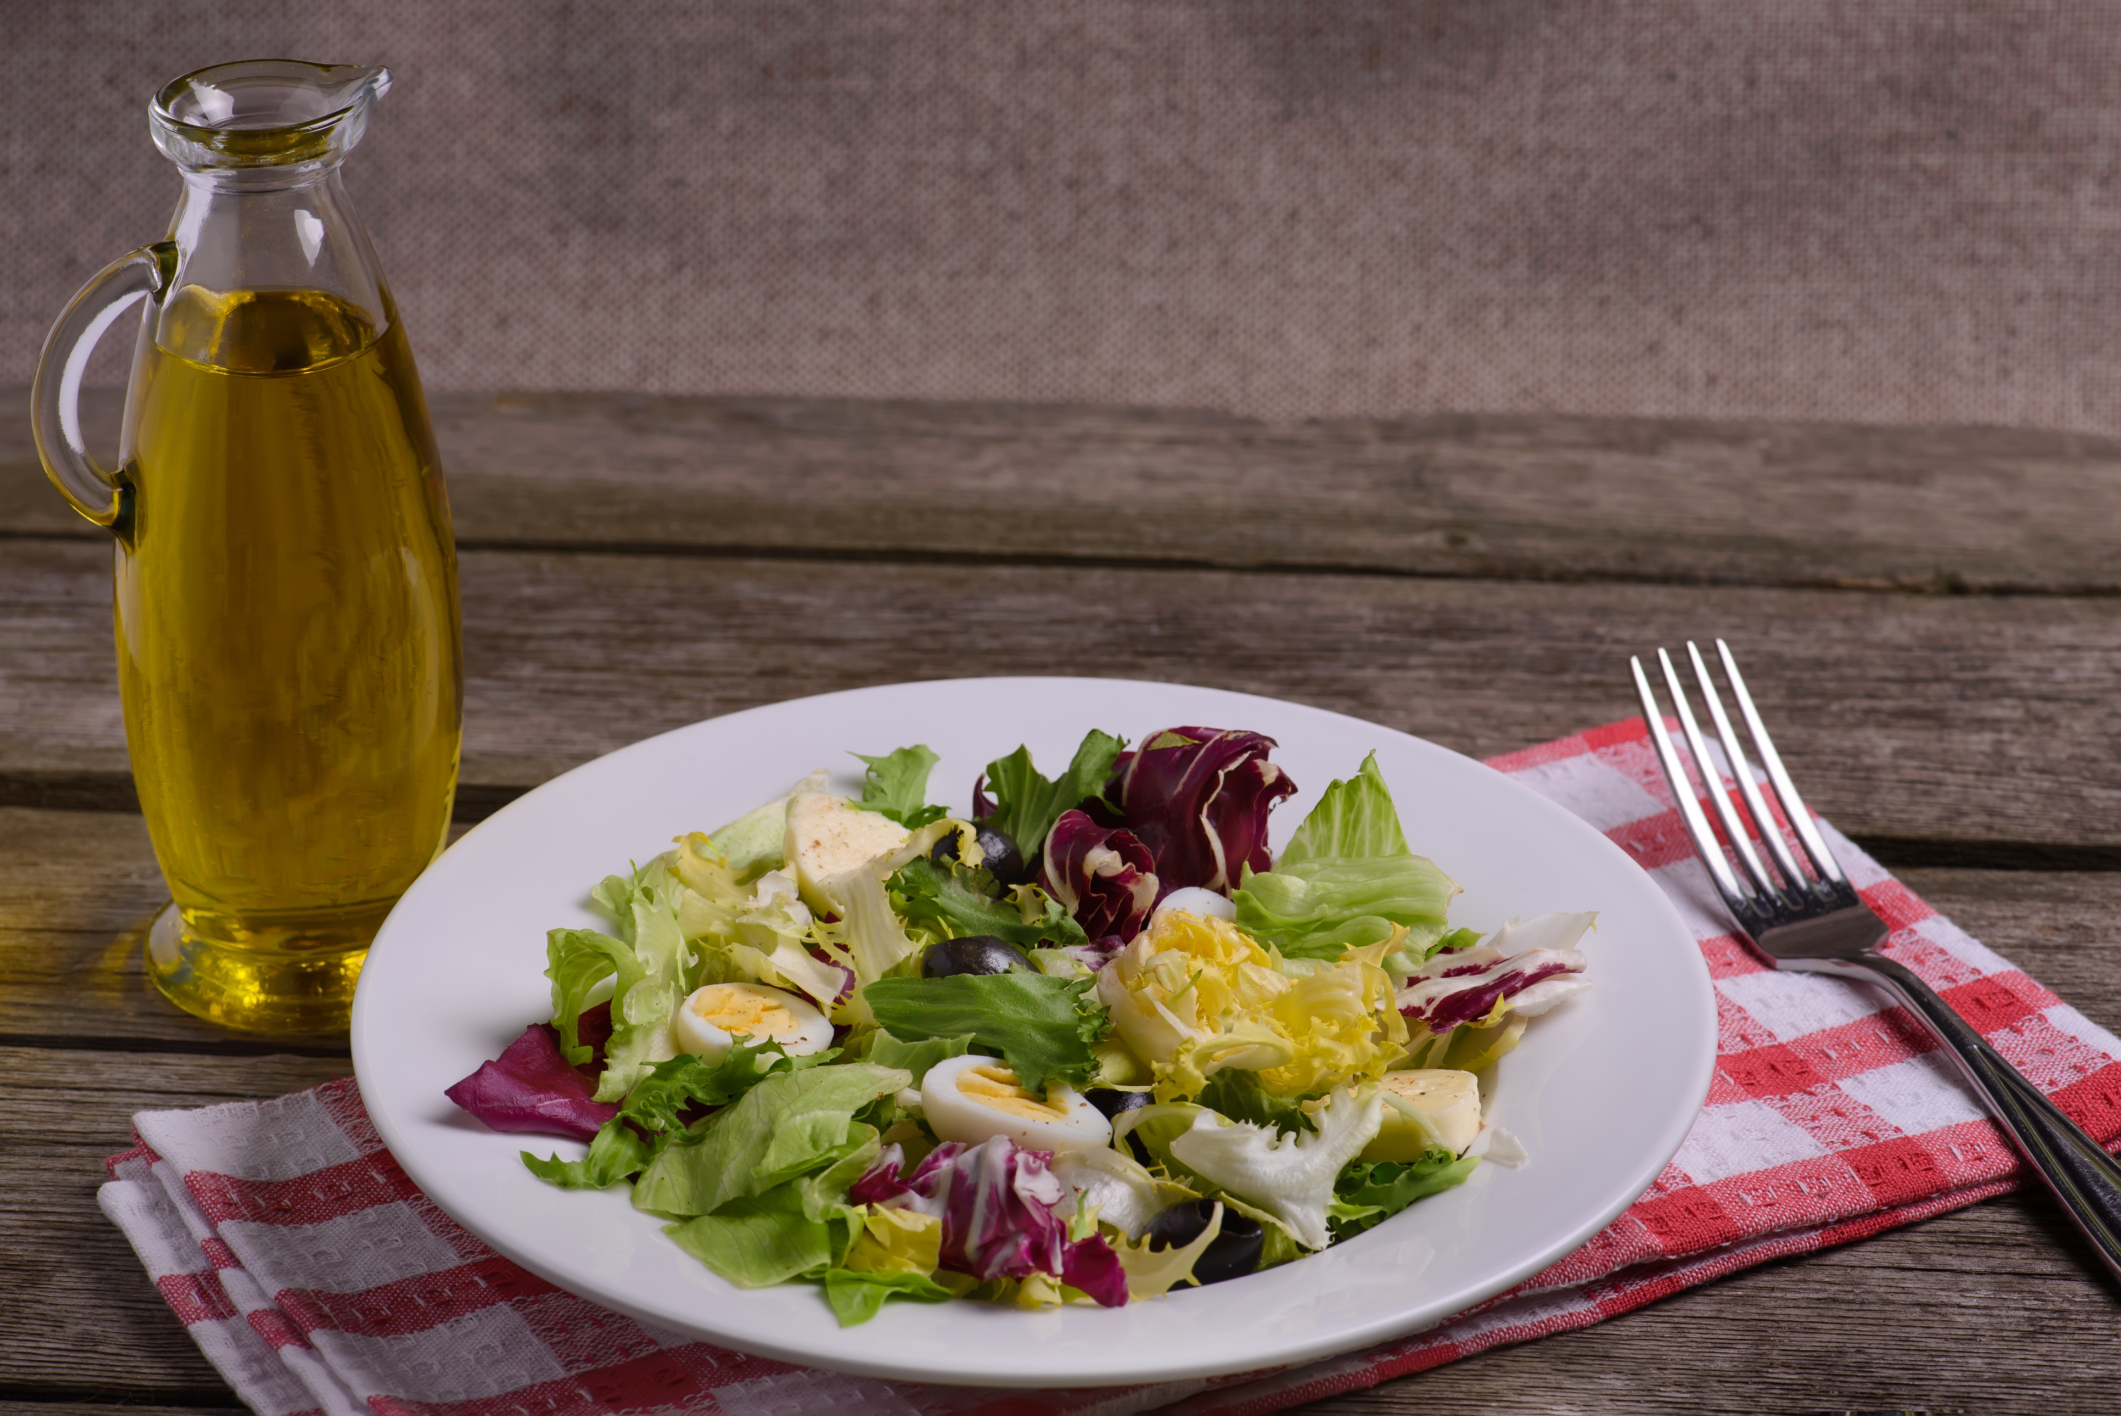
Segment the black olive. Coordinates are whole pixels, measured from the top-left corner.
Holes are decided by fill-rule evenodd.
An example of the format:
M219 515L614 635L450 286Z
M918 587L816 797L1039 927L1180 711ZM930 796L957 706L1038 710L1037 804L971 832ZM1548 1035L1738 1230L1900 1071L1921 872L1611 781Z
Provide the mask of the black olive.
M1225 1206L1220 1231L1194 1263L1193 1279L1203 1286L1252 1273L1257 1268L1264 1246L1264 1229L1258 1220L1239 1214ZM1152 1250L1184 1247L1198 1238L1211 1218L1215 1202L1205 1198L1181 1202L1162 1211L1152 1220L1146 1232Z
M1124 1091L1112 1088L1093 1088L1083 1094L1108 1119L1116 1120L1122 1114L1150 1105L1153 1099L1149 1093ZM1146 1165L1152 1162L1149 1153L1140 1138L1130 1134L1127 1138L1128 1145L1137 1160Z
M1120 1115L1152 1104L1153 1097L1148 1092L1128 1091L1112 1088L1100 1087L1087 1090L1084 1095L1097 1109L1109 1119L1115 1119Z
M1036 972L1035 966L1020 947L994 936L968 936L941 941L929 947L921 960L922 977L937 978L961 974L997 974L1011 972Z
M982 855L982 866L1002 887L1030 883L1038 876L1037 862L1026 863L1017 845L1009 835L995 827L981 824L974 827ZM929 859L946 866L961 860L959 832L951 831L938 840L929 853Z
M1013 838L997 828L982 824L976 828L984 868L1005 886L1030 883L1036 876L1036 863L1027 862Z

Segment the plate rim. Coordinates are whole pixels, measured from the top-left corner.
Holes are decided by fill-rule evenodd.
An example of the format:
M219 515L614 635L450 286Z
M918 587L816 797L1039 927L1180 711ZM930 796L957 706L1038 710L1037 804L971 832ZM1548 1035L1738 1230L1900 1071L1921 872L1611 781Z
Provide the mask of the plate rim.
M1639 863L1590 823L1501 770L1488 769L1495 781L1522 806L1564 820L1622 873L1640 877L1652 909L1675 937L1686 939L1687 973L1706 1021L1705 1043L1688 1062L1694 1075L1683 1089L1694 1101L1662 1118L1657 1140L1641 1152L1619 1198L1606 1201L1535 1251L1451 1295L1443 1312L1408 1319L1403 1313L1276 1345L1271 1363L1174 1360L1166 1364L1070 1375L1067 1385L1104 1387L1187 1380L1300 1365L1402 1338L1438 1325L1541 1271L1577 1249L1624 1212L1651 1186L1684 1141L1708 1095L1716 1058L1713 985L1693 932L1670 897ZM1420 736L1333 709L1259 694L1164 680L1062 675L982 675L901 680L791 698L710 716L637 739L561 772L504 805L451 844L451 851L490 827L537 808L534 799L572 778L702 727L883 692L972 684L1003 688L1058 684L1174 691L1271 704L1383 732L1431 752L1484 768L1488 764ZM564 1290L642 1321L762 1357L883 1380L995 1387L1051 1387L1061 1383L1048 1374L933 1371L895 1362L821 1353L814 1345L751 1335L734 1339L691 1317L609 1291L580 1292L580 1277L474 1212L462 1213L430 1194L430 1201L494 1250ZM377 1106L368 1081L375 1068L363 1062L378 1044L376 993L363 986L356 993L349 1033L357 1086L381 1141L423 1194L429 1192L403 1154L419 1150L388 1105ZM424 873L377 932L384 941L406 902L422 892Z

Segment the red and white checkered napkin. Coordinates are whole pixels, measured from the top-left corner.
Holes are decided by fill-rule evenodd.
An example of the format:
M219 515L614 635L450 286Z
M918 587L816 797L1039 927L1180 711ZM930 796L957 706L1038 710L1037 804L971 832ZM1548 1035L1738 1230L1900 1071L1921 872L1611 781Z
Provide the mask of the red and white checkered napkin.
M1493 764L1599 827L1657 878L1692 926L1716 984L1720 1062L1704 1112L1658 1183L1594 1241L1515 1290L1423 1334L1313 1366L1223 1379L1132 1388L1028 1393L883 1383L744 1356L614 1314L552 1287L493 1253L424 1199L384 1150L348 1080L264 1103L138 1114L136 1147L112 1160L101 1206L123 1228L175 1313L244 1400L260 1413L575 1413L875 1411L947 1416L963 1413L1265 1413L1429 1368L1505 1343L1585 1326L1726 1273L1878 1232L2007 1191L2019 1183L2012 1151L1910 1020L1868 992L1829 978L1764 971L1732 934L1680 825L1638 719L1500 758ZM2121 1133L2121 1042L1950 924L1832 831L1828 836L1854 883L1894 930L1887 950L1939 989L1995 1046L2103 1141Z

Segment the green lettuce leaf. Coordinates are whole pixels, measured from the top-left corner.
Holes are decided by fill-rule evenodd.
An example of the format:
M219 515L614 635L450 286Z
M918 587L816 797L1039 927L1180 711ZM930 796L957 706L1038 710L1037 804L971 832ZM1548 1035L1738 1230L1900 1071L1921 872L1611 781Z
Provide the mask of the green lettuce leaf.
M778 1043L769 1039L758 1043L738 1041L715 1063L687 1054L660 1063L630 1091L619 1114L658 1134L651 1144L651 1153L659 1152L670 1137L686 1135L679 1113L689 1105L720 1107L730 1104L766 1078L824 1064L838 1056L836 1048L799 1057L789 1056Z
M668 1146L648 1164L634 1190L635 1207L677 1218L713 1213L733 1200L759 1194L777 1184L826 1168L876 1141L876 1128L854 1119L854 1113L910 1084L910 1075L902 1069L853 1062L771 1075L701 1124L699 1143Z
M842 1327L854 1326L872 1319L887 1300L895 1297L924 1302L941 1302L953 1297L952 1292L926 1275L906 1272L884 1274L835 1269L827 1269L823 1276L825 1295Z
M1460 888L1427 858L1404 855L1369 858L1321 857L1278 866L1271 872L1248 873L1234 898L1237 927L1256 938L1277 945L1285 956L1337 960L1347 947L1363 947L1389 939L1396 924L1410 931L1402 947L1418 957L1442 936L1448 905Z
M603 1189L640 1170L649 1158L649 1145L621 1116L604 1123L592 1140L586 1158L581 1161L561 1161L556 1154L542 1160L528 1151L519 1152L523 1163L539 1178L564 1189Z
M1242 1121L1273 1128L1284 1133L1315 1130L1315 1125L1303 1110L1299 1099L1285 1097L1269 1092L1261 1082L1256 1072L1235 1067L1226 1067L1208 1076L1206 1085L1196 1099L1198 1103L1234 1121Z
M997 805L994 813L985 821L1012 837L1027 863L1035 859L1055 821L1065 812L1093 799L1101 801L1115 761L1126 746L1124 740L1094 729L1083 740L1059 781L1049 780L1037 771L1027 747L1022 746L1007 756L987 764L987 786Z
M1396 809L1372 751L1352 779L1332 781L1284 849L1277 869L1308 860L1330 858L1365 859L1411 855Z
M881 814L914 831L947 815L945 807L926 804L927 782L938 757L928 746L916 744L879 757L852 754L867 765L862 794L855 803L862 808Z
M1370 1228L1418 1200L1461 1184L1479 1164L1478 1157L1459 1158L1444 1147L1430 1147L1416 1162L1352 1162L1336 1177L1334 1202L1329 1206L1329 1222L1335 1243Z
M735 1199L717 1211L666 1227L665 1233L714 1272L739 1287L767 1287L807 1274L822 1274L854 1240L843 1217L823 1221L809 1217L795 1182L784 1182L757 1195Z
M966 884L962 867L945 867L925 855L907 862L887 882L893 908L911 924L925 927L942 936L992 935L1027 948L1048 942L1063 946L1089 942L1081 926L1056 902L1033 886L1018 890L1016 901L1006 901L979 893Z
M867 984L863 994L879 1025L903 1040L971 1037L975 1049L1002 1056L1027 1090L1041 1094L1052 1079L1086 1087L1099 1069L1093 1046L1109 1029L1108 1011L1090 998L1092 982L1022 972L984 975L954 975L942 978L893 977Z
M866 1060L877 1065L903 1069L911 1075L910 1087L919 1087L928 1069L944 1060L966 1054L974 1041L971 1035L931 1038L910 1042L902 1041L886 1031L879 1030L873 1037Z

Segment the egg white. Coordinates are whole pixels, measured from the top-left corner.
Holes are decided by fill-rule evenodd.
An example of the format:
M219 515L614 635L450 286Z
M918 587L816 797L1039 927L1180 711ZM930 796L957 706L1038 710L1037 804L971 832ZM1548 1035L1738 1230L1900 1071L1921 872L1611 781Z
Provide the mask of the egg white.
M1176 910L1228 921L1235 919L1236 907L1233 901L1216 891L1202 887L1185 887L1174 891L1157 904L1151 919L1168 911Z
M928 1069L920 1090L924 1119L939 1138L975 1145L1000 1134L1023 1148L1050 1151L1109 1146L1112 1133L1111 1122L1079 1092L1063 1083L1052 1084L1043 1105L1027 1103L1026 1110L1056 1109L1058 1115L1026 1115L1002 1108L960 1088L976 1069L990 1069L1013 1081L1015 1075L997 1058L973 1054L945 1060Z
M762 984L739 982L706 985L690 994L675 1013L672 1026L673 1039L680 1050L708 1061L718 1061L740 1037L753 1041L770 1037L792 1056L819 1053L832 1043L833 1025L812 1002L796 994ZM770 1030L734 1025L761 1006L785 1011L790 1020Z

